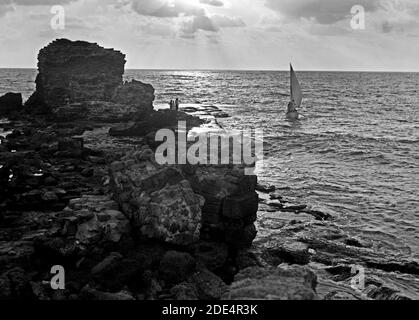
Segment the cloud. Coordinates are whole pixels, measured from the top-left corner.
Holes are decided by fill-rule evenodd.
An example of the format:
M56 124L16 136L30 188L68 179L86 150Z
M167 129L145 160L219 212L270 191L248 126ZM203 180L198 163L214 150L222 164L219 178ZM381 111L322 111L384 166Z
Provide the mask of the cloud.
M419 2L415 0L416 1L404 0L403 2L399 1L389 1L389 0L384 3L384 7L382 11L378 15L375 19L378 26L378 30L383 33L402 33L414 31L418 32L419 26Z
M245 27L246 25L244 21L240 18L224 16L225 15L214 15L210 18L213 24L220 28L239 27Z
M44 6L63 5L78 1L79 0L0 0L0 17L4 16L9 12L11 12L15 10L15 6Z
M151 21L140 26L139 29L144 33L142 34L146 34L150 36L156 36L166 38L175 37L176 33L171 23L166 23L162 21L158 20L154 20L156 21Z
M165 18L184 16L201 16L205 15L205 10L196 5L191 3L184 0L175 0L171 2L167 0L132 0L130 3L133 10L141 15L158 17Z
M70 4L68 3L79 1L77 0L0 0L0 6L5 5L11 5L32 6L46 6L61 5Z
M223 7L224 5L224 3L222 1L218 0L200 0L200 3L203 4L209 5L217 7Z
M215 32L219 31L219 29L212 21L209 17L205 16L196 16L189 20L185 22L184 23L182 29L182 36L189 35L194 35L197 31L202 30L204 31Z
M9 5L0 5L0 17L4 16L9 12L10 12L14 10L13 6Z
M305 18L308 19L312 19L321 24L332 24L342 20L351 14L351 9L355 4L363 6L366 11L376 11L380 6L380 0L301 0L266 0L266 6L271 9L278 12L288 18L295 19Z
M210 17L206 16L197 16L184 22L181 29L181 37L186 38L194 38L195 33L199 31L205 31L211 33L215 33L219 32L223 28L228 28L243 27L247 25L239 18L225 16L219 15L214 15Z

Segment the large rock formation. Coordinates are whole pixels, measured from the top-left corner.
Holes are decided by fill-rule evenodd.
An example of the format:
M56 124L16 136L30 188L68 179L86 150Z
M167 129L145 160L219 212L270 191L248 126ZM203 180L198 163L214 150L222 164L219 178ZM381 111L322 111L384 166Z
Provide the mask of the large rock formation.
M65 39L57 39L44 48L40 50L38 57L38 74L36 80L36 94L40 100L49 106L54 108L68 103L88 101L102 100L106 101L111 99L116 88L122 84L122 78L124 71L125 59L125 55L118 51L111 49L105 49L96 44L80 41L72 41Z
M113 119L117 121L125 121L135 116L140 117L144 112L149 112L153 109L154 93L154 88L150 85L137 81L123 84L123 79L125 60L125 55L118 51L101 47L97 44L80 41L72 41L65 39L59 39L54 41L40 51L38 57L38 74L36 80L36 91L29 99L26 104L30 113L53 113L58 120L72 121L79 118L96 121L107 121Z

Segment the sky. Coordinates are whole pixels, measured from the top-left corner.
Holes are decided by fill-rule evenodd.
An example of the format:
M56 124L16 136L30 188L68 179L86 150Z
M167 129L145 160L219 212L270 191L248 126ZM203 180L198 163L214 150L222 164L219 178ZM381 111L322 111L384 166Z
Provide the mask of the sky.
M0 67L19 68L36 68L38 50L57 38L95 42L104 47L118 49L127 55L126 69L204 69L253 70L286 70L291 61L297 70L394 71L419 71L419 0L0 0ZM62 6L65 19L57 19L57 12L51 9L56 5ZM57 29L50 25L63 21L65 29ZM360 11L350 11L355 6L362 7L364 14ZM361 21L365 21L364 29Z

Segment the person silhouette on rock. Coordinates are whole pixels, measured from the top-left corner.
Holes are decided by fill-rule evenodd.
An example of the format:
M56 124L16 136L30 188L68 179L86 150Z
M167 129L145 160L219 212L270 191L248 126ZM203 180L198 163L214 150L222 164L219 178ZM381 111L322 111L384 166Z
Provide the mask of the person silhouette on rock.
M180 99L176 98L175 103L175 110L178 111L179 111L179 100Z

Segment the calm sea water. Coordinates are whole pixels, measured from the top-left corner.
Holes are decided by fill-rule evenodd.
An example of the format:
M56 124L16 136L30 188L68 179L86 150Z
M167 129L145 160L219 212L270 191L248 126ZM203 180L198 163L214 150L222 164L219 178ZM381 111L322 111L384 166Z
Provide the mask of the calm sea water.
M305 117L295 125L284 120L284 113L288 100L289 72L181 71L155 71L127 70L126 79L135 78L151 84L157 89L156 105L167 104L170 99L179 97L182 103L218 105L233 116L223 121L225 128L248 129L258 128L264 130L266 155L263 171L259 174L259 181L284 188L284 194L295 202L306 203L315 208L332 213L342 228L355 230L363 235L394 246L394 250L419 258L419 73L373 73L301 72L297 73L304 91L305 97L301 112ZM27 98L34 89L35 70L0 70L0 95L8 91L22 92Z

